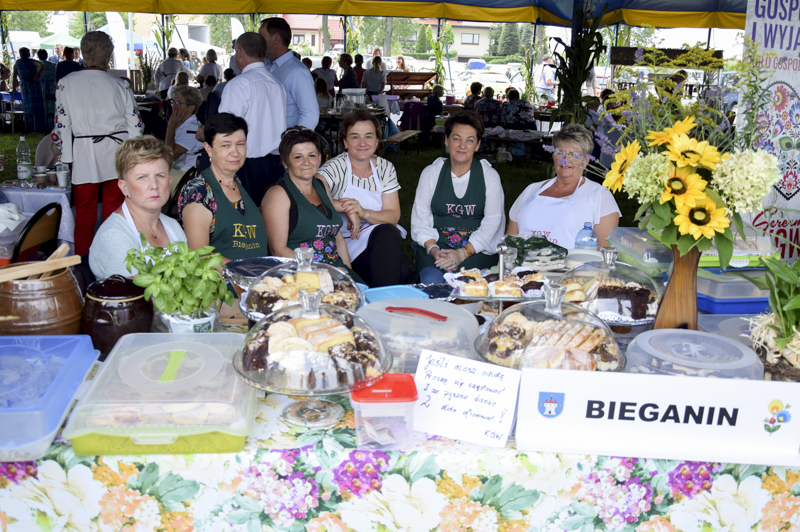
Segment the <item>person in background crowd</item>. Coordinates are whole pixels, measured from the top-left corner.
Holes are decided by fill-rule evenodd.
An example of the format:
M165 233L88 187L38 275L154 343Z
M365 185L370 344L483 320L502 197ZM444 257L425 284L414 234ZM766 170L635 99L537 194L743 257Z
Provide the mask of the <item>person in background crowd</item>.
M507 67L507 69L505 73L505 75L509 80L513 77L513 73L512 72L511 67Z
M248 124L244 119L222 111L208 120L204 132L205 140L204 147L209 154L211 166L189 181L180 193L178 205L190 248L195 250L211 244L222 256L225 263L231 260L264 256L268 254L267 236L257 204L250 198L237 174L246 161L247 149ZM252 65L263 74L268 75L263 66L263 56L256 62L245 64L240 54L242 48L249 49L248 35L260 36L254 33L244 33L237 39L237 60L243 72L235 81L246 79L253 70Z
M182 62L187 72L192 73L192 64L190 60L190 56L189 51L185 48L179 48L179 58Z
M0 63L0 91L5 92L10 92L10 89L8 85L8 80L10 79L12 71L4 64Z
M62 59L63 52L64 48L62 44L54 44L54 53L45 59L52 63L59 63Z
M281 160L287 171L285 176L268 190L261 208L264 225L267 231L271 255L295 258L294 248L303 247L314 248L313 262L325 262L334 266L347 268L354 280L361 281L360 277L352 271L348 250L341 231L342 219L334 209L331 198L323 182L315 177L321 161L320 150L321 137L313 131L306 129L290 128L283 133L280 145Z
M134 269L130 273L125 263L128 250L142 248L141 236L143 234L148 244L157 247L164 247L172 242L187 242L186 235L178 222L160 212L169 199L171 179L169 172L173 157L169 148L161 141L150 135L127 140L120 146L115 155L115 166L118 178L116 184L125 197L120 208L114 211L101 225L89 251L89 265L94 275L100 280L116 274L128 277L139 273Z
M312 60L310 58L306 57L301 60L302 63L308 68L309 72L312 70L313 64Z
M74 53L75 61L81 65L82 67L84 64L84 60L81 56L81 49L78 47L76 47Z
M176 76L168 90L167 95L167 99L172 100L175 88L181 86L189 86L189 78L190 74L184 71L180 71Z
M65 47L63 55L64 60L60 62L56 65L56 83L62 79L62 78L71 73L83 69L82 65L74 60L75 53L75 49L71 47Z
M582 125L573 123L563 126L553 137L553 145L556 149L553 155L557 176L553 179L529 185L515 201L509 213L510 220L506 234L515 235L525 233L543 235L552 242L568 249L574 248L575 239L585 222L591 222L598 236L599 248L607 246L607 238L611 229L619 224L620 211L611 192L606 188L585 178L583 174L594 146L592 134Z
M480 115L471 111L463 111L450 116L445 124L445 142L450 154L450 158L439 158L422 171L417 188L411 218L412 239L417 243L415 259L421 283L436 284L444 282L444 273L474 268L490 268L497 264L496 246L504 239L505 220L504 209L504 195L500 177L488 162L473 157L481 143L484 128Z
M396 70L404 72L408 72L410 70L409 69L406 65L404 57L402 55L398 55L396 58Z
M80 255L88 253L93 238L96 221L99 192L102 186L102 217L105 221L122 203L123 195L116 183L117 175L114 164L115 153L121 143L128 139L142 136L143 125L129 83L107 72L114 46L109 35L103 32L95 31L85 34L81 40L81 47L85 55L85 68L61 79L56 94L56 125L53 131L54 139L62 153L62 163L72 163L72 188L76 210L75 235L75 254Z
M501 120L500 118L501 104L498 100L494 99L494 89L490 86L484 87L483 98L478 101L475 106L475 112L479 114L483 119L484 125L487 128L495 127L499 125Z
M463 105L465 110L474 110L476 104L481 98L480 94L482 89L482 84L477 81L470 84L470 94L464 99Z
M203 88L200 89L200 93L203 101L207 101L210 93L214 91L217 81L215 77L211 75L205 76L204 84Z
M241 75L241 69L237 66L235 58L236 43L236 39L232 39L232 47L233 53L230 57L229 62L229 68L234 70L235 75Z
M555 90L558 83L556 77L551 55L547 54L543 56L542 64L538 74L535 77L535 90L538 95L546 95L549 100L555 100Z
M443 104L440 98L444 96L444 87L438 84L433 87L431 94L428 97L426 103L429 110L429 114L437 115L441 115L443 110Z
M289 49L292 38L291 28L283 18L274 17L263 20L259 29L259 33L265 40L267 48L267 58L266 65L267 71L279 81L284 88L286 97L286 127L298 125L311 129L315 128L319 120L319 110L314 92L314 82L308 70L302 63Z
M372 55L373 57L373 62L375 57L381 57L382 53L381 49L376 47L373 51ZM382 61L381 68L385 71L387 67L386 63Z
M158 83L161 99L164 100L168 98L168 89L179 72L188 72L183 63L178 57L178 48L170 47L167 52L168 58L163 61L157 68L154 75L155 82Z
M315 82L315 92L319 110L329 108L333 106L334 98L330 94L328 90L327 83L324 78L318 77Z
M165 143L172 150L175 169L184 172L195 166L197 158L203 147L203 143L196 139L196 134L199 126L196 114L202 103L202 97L199 90L187 85L173 86L173 111L168 122Z
M192 64L192 69L195 73L199 70L201 63L198 57L197 56L197 52L192 50L191 54L190 61Z
M336 211L340 213L343 222L342 231L354 271L371 287L387 286L407 283L410 276L410 266L402 257L402 242L407 233L398 224L401 212L398 192L400 188L395 168L390 161L374 155L379 145L381 127L379 121L366 110L356 110L343 120L339 135L341 143L345 151L322 165L315 176L325 183Z
M237 76L226 86L219 109L219 113L230 113L245 119L249 130L247 138L247 155L240 176L245 189L256 205L260 204L267 188L281 178L284 172L279 156L274 154L280 143L280 133L286 129L287 106L286 92L281 84L264 66L266 55L266 42L259 33L247 32L237 38L237 61L242 71L242 75Z
M44 133L48 131L44 97L40 81L40 77L45 68L44 64L35 59L31 59L30 48L23 47L18 50L20 58L15 62L12 77L14 91L21 90L23 107L29 127L35 132Z
M313 72L325 79L328 85L331 96L335 96L335 86L338 85L338 80L335 71L331 67L332 63L332 59L329 55L322 58L322 67L314 70Z
M47 60L47 51L41 48L37 53L39 60L45 67L40 76L40 84L42 88L47 126L48 130L52 131L54 126L56 79L56 64Z
M366 95L369 97L377 95L384 91L386 83L386 72L382 68L382 61L380 56L374 56L372 62L372 68L364 72L361 86L367 89Z
M224 81L217 83L212 91L221 96L224 90L224 88L230 80L232 80L236 75L232 67L224 70Z
M358 77L355 71L352 67L353 59L351 55L346 53L344 53L339 56L338 64L342 71L339 81L340 93L341 93L343 89L355 89L359 88Z
M362 54L357 54L354 59L355 63L354 69L356 73L358 81L358 86L361 87L363 76L365 70L363 66L364 59Z
M520 95L517 89L513 88L508 91L508 100L504 104L501 111L501 125L506 129L536 129L535 114L535 110L533 106L529 101L520 99Z
M206 76L213 76L217 80L222 79L223 73L223 69L217 62L217 52L213 49L209 49L206 54L205 58L207 62L199 70L195 79L200 84L201 88L205 86L204 80Z

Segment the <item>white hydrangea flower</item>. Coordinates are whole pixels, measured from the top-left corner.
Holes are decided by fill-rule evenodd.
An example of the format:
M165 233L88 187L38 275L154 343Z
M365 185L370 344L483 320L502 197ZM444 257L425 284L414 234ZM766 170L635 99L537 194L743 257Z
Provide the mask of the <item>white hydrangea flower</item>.
M778 169L778 160L771 154L762 150L749 150L732 154L717 165L712 177L712 187L717 190L724 201L734 212L745 213L757 212L761 210L763 199L780 177Z
M668 158L658 153L637 156L630 164L623 183L623 189L629 197L635 198L643 205L660 199L665 189L664 184L668 179L670 174L670 163Z

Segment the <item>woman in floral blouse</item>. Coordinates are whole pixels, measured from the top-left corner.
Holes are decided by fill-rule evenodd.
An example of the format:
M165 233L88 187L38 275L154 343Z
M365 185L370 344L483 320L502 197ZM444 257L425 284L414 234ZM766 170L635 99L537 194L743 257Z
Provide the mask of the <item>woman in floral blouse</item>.
M506 129L536 129L534 108L530 102L520 99L519 93L515 88L508 91L508 101L503 105L501 113L501 125Z
M465 110L474 110L476 104L480 99L480 94L482 87L482 83L475 81L470 86L470 93L465 99L463 105Z
M484 127L491 128L500 125L501 121L500 115L501 109L501 104L498 100L494 99L494 90L488 86L484 90L484 97L476 103L475 110L483 119Z

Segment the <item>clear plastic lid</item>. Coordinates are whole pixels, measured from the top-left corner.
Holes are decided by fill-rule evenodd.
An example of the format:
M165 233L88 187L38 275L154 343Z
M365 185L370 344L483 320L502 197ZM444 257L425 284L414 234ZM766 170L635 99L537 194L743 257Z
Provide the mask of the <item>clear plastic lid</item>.
M487 361L504 366L516 368L528 367L612 371L619 371L625 366L625 360L608 326L596 315L573 304L562 302L567 289L562 285L553 284L545 286L545 300L516 304L502 312L480 339L479 355Z
M235 435L247 435L253 420L255 391L237 378L231 360L241 345L244 335L231 333L201 334L182 334L138 333L124 336L115 346L85 397L78 402L65 431L65 437L73 438L92 433L111 435L158 434L194 434L211 431L219 431Z
M652 278L637 268L616 261L618 252L615 248L607 247L602 249L603 261L586 263L566 272L559 280L567 289L564 301L571 302L595 313L606 323L614 325L642 325L655 320L661 295L661 289Z
M321 290L323 294L322 303L334 305L355 312L362 304L362 295L352 278L342 269L327 264L311 262L314 250L310 248L296 248L295 252L297 260L278 265L261 274L250 286L240 300L240 311L252 321L258 321L274 311L293 305L300 305L299 290Z
M615 227L611 229L608 240L613 246L618 248L620 252L627 252L637 257L642 263L665 264L673 262L673 258L671 248L663 244L645 230L641 230L635 227Z
M332 305L320 303L325 294L320 290L310 291L300 290L299 295L302 305L283 308L272 313L254 325L248 333L241 351L234 361L234 366L244 380L251 385L268 391L293 395L312 396L345 393L368 386L380 379L392 366L392 356L384 349L381 339L363 319L348 310Z
M642 333L633 340L627 350L628 363L624 371L634 373L643 373L689 375L726 378L742 378L762 380L764 375L764 366L756 353L743 344L725 337L705 332L679 329L661 329Z

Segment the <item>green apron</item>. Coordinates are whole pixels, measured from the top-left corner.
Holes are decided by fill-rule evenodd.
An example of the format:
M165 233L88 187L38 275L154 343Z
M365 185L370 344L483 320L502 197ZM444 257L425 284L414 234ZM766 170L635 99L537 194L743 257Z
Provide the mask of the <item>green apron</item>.
M438 244L441 250L458 249L466 246L472 233L480 227L484 216L486 188L482 165L478 159L473 159L467 190L462 198L457 198L454 190L451 173L451 163L449 159L442 166L434 193L431 199L431 209L434 221L434 227L439 233ZM498 264L498 254L476 253L462 262L459 267L467 269L476 268L490 268ZM415 257L418 272L424 267L435 267L435 260L425 250L423 246L417 246Z
M216 203L215 230L210 243L223 257L232 260L246 258L260 257L269 255L266 233L262 216L258 208L240 184L239 188L245 205L245 213L241 214L226 197L212 170L208 168L201 173L213 193Z

